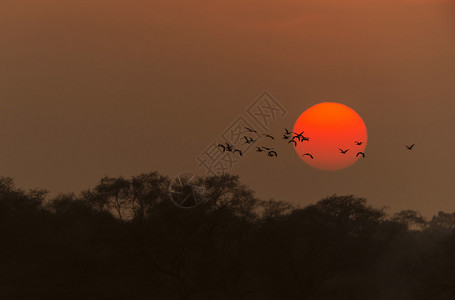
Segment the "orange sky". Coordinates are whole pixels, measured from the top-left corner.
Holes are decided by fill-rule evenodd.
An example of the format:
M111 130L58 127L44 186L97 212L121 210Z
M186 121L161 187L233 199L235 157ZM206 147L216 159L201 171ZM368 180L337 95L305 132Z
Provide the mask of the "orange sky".
M351 193L368 198L374 206L389 206L393 210L413 208L426 214L455 210L453 179L455 164L451 150L454 146L455 74L455 1L353 0L308 0L183 1L47 0L8 0L0 2L0 133L4 144L0 148L0 169L2 175L14 177L20 187L44 187L56 192L79 191L93 185L104 175L127 176L156 169L169 176L188 170L199 172L194 158L233 121L263 90L267 90L289 111L284 119L273 124L272 133L279 134L284 127L290 128L305 109L319 102L330 101L343 103L355 109L367 124L369 136L368 158L340 173L328 173L310 169L288 148L280 149L280 159L266 162L251 154L232 170L263 197L289 200L302 206L333 193ZM403 145L416 142L413 154L402 151ZM303 196L296 186L308 185Z

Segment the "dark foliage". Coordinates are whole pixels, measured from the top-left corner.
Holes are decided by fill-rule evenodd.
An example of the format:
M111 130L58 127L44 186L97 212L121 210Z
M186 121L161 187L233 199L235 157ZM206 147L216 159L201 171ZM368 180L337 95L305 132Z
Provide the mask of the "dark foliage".
M0 178L0 299L262 299L455 299L455 213L440 213L428 221L415 211L406 210L389 217L383 210L369 206L366 200L350 195L329 197L300 209L282 201L257 199L252 191L240 183L237 176L225 175L197 179L195 183L204 188L203 200L196 208L180 209L168 197L169 178L153 172L129 178L103 178L94 188L77 195L70 194L49 198L44 190L25 191L15 187L11 178Z

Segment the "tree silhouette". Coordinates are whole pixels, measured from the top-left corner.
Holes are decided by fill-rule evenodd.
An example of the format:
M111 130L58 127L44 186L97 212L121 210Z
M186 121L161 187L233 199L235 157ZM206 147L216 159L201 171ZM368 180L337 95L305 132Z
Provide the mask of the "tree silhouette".
M170 179L155 171L130 177L104 177L97 185L78 194L62 194L52 197L43 189L25 190L15 187L13 180L7 177L0 178L0 283L0 299L309 299L455 299L455 213L440 212L428 221L416 211L405 210L388 217L384 210L371 207L365 199L351 195L333 195L299 209L283 201L258 199L252 190L241 183L238 176L226 175L194 178L193 183L204 191L198 205L190 209L179 208L169 197Z

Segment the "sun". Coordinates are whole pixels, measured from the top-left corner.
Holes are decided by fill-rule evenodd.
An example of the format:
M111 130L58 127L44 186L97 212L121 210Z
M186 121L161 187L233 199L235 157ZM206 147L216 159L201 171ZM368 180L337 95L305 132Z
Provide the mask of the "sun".
M309 108L302 113L296 121L292 131L298 134L303 132L303 136L308 137L310 141L297 142L295 149L300 158L307 164L315 168L323 170L339 170L354 164L357 160L362 158L362 155L357 155L357 153L365 151L367 140L367 130L364 122L355 110L343 104L332 102L324 102L315 105ZM303 155L306 153L312 154L313 158L308 155ZM342 149L346 153L341 153Z

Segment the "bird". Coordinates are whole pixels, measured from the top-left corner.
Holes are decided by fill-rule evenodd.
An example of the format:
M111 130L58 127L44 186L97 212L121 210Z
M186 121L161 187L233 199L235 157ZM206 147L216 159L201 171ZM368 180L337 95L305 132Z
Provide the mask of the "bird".
M248 127L245 127L246 130L250 132L257 132L257 131Z
M293 138L293 139L296 138L300 141L301 137L303 137L303 135L304 131L303 130L300 134L294 133L295 135Z
M233 145L231 145L228 143L226 143L226 151L231 152L233 149Z
M268 156L274 157L273 156L277 157L277 152L275 151L270 151L268 152Z
M235 149L233 152L233 153L238 152L239 152L239 155L242 156L242 151L238 149Z
M285 135L290 135L294 132L291 131L287 131L289 130L285 128Z
M249 143L248 144L256 141L252 138L251 137L249 138L245 136L244 137L246 141L245 143Z
M405 145L405 146L408 150L412 150L415 145L416 144L413 144L410 146Z
M290 142L294 143L294 147L298 146L297 145L297 142L293 139L291 139L291 141L290 139L288 143L292 143Z
M284 133L282 139L286 139L285 140L289 139L290 136L285 134Z
M217 146L223 149L222 150L224 153L226 151L226 147L222 144L218 144Z
M274 140L274 137L268 134L264 134L264 136L270 138Z
M255 147L258 149L255 151L259 152L263 152L264 150L262 148L258 147Z
M363 142L361 142L355 141L355 144L358 145L362 145Z
M301 141L308 141L311 139L308 137L302 136Z
M362 152L358 152L356 155L356 157L360 155L362 155L363 158L365 158L365 154Z
M345 154L351 149L343 150L339 148L340 152L340 153Z
M313 157L310 153L306 153L301 156L309 156L312 160L313 158Z

